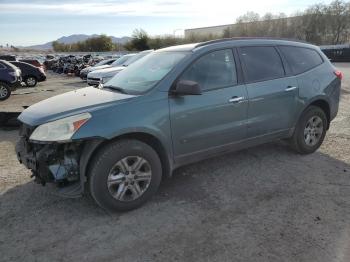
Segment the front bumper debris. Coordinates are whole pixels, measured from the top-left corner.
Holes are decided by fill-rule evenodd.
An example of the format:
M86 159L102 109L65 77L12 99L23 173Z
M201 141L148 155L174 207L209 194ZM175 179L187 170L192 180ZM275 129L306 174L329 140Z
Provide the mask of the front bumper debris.
M32 171L32 177L34 177L36 182L44 185L47 183L55 183L67 197L77 197L77 195L83 193L79 189L80 185L79 158L82 148L82 143L79 142L62 144L58 143L33 143L29 141L30 134L34 131L34 128L23 125L20 130L20 139L16 145L16 152L18 160L29 169Z

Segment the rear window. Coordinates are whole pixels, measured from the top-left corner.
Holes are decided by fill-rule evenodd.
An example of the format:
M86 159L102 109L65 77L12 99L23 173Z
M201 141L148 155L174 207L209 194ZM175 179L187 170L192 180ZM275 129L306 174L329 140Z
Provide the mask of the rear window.
M300 47L284 46L280 46L279 48L287 60L294 74L299 74L307 71L323 63L323 61L319 53L316 51L312 49Z
M239 52L245 66L244 74L247 82L255 82L262 81L284 77L285 74L283 65L280 56L277 51L274 47L261 46L257 47L241 47Z
M7 68L7 69L11 69L10 68L14 70L15 71L17 69L14 65L7 61L3 60L1 62L3 66Z

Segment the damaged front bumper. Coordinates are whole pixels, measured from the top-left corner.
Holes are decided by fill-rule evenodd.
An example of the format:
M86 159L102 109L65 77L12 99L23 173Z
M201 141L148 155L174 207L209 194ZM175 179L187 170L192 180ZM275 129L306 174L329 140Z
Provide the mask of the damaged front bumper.
M82 195L83 191L83 185L80 176L80 159L83 148L83 142L57 143L34 143L29 141L30 134L35 130L33 128L23 125L20 130L20 139L16 145L16 152L19 162L23 164L32 171L32 177L34 177L36 182L44 185L47 183L54 183L57 185L58 193L67 197L78 197Z

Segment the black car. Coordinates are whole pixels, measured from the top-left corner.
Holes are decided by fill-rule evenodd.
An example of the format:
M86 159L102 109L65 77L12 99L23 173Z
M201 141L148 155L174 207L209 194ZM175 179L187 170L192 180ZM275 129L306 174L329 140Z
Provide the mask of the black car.
M0 55L0 60L13 61L17 61L16 56L12 55Z
M10 97L12 91L21 86L21 80L22 82L21 75L21 70L16 67L8 62L4 60L0 60L0 100L5 100Z
M36 67L30 64L23 62L11 61L12 64L20 69L22 73L22 78L25 83L27 87L32 87L36 86L37 82L41 82L46 80L46 75L43 69L41 68Z

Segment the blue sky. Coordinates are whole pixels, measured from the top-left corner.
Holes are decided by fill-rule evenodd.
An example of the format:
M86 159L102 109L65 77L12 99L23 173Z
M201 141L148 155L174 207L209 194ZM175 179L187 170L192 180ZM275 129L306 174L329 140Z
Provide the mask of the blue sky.
M41 44L61 37L73 34L105 34L119 37L124 36L130 36L135 28L144 28L150 35L173 34L181 34L185 28L189 28L224 24L233 23L237 17L249 11L253 11L262 14L269 12L277 14L283 12L289 15L321 1L313 0L246 0L242 1L228 0L110 0L101 1L95 0L52 0L48 1L38 0L0 0L0 44L25 45ZM331 0L325 0L321 3L329 3Z

